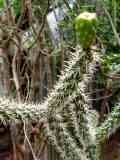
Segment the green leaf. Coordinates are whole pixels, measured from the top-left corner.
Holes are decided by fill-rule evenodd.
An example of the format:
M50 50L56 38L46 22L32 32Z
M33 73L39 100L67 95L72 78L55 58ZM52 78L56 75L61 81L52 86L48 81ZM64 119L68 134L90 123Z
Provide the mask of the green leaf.
M3 9L4 7L4 0L0 0L0 9Z
M21 10L21 1L19 0L13 0L12 2L14 13L16 16L20 16Z

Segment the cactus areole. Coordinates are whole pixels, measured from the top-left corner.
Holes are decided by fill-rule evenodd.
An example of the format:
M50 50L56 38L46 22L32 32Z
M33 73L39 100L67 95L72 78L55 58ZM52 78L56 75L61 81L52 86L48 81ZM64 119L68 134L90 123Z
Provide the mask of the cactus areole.
M95 38L95 26L96 28L97 20L96 13L82 12L84 13L82 13L78 16L76 17L75 22L75 26L76 34L77 38L81 45L82 45L83 49L89 49L93 43L93 42Z

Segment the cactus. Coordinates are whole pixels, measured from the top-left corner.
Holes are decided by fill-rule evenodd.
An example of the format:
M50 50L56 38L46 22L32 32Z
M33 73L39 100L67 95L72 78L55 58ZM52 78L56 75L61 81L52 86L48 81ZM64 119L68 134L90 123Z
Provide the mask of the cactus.
M96 33L95 30L95 29L97 22L96 14L94 13L84 12L80 14L75 20L75 25L76 35L78 39L78 40L82 46L84 50L85 49L89 49L93 43L95 38Z

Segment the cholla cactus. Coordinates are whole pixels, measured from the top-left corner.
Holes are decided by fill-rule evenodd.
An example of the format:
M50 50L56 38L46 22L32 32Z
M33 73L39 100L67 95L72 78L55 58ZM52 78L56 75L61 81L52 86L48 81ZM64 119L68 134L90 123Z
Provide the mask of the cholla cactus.
M72 59L69 63L69 65L66 70L63 77L60 78L60 80L55 88L55 90L50 94L48 99L47 99L49 114L48 118L49 128L50 132L51 130L51 134L55 139L55 140L60 147L67 158L69 160L73 160L71 159L78 160L76 159L86 160L90 160L96 159L95 154L95 132L93 122L93 114L92 109L90 112L89 108L91 108L92 103L91 105L90 97L88 97L86 93L89 91L88 89L91 84L92 80L94 77L96 70L96 64L97 66L100 59L99 60L99 55L94 52L92 53L93 57L92 59L87 56L87 58L85 52L80 49L77 48L76 55L76 57Z
M3 123L7 120L11 125L11 120L15 122L20 120L31 123L35 121L39 123L45 123L45 124L42 130L44 135L48 140L55 148L58 153L62 159L71 160L91 160L96 159L92 156L96 154L94 154L94 147L95 140L93 143L93 138L90 127L92 125L92 121L90 120L90 116L93 112L88 109L91 105L90 97L88 97L86 93L93 78L96 71L96 64L99 60L99 55L95 55L97 54L92 52L93 58L89 60L89 58L82 49L77 47L75 57L72 57L71 61L66 69L64 75L60 79L57 85L46 101L42 104L17 104L17 103L2 99L0 101L0 118Z
M92 117L92 110L90 110L92 104L90 98L87 94L89 91L89 87L95 74L96 70L96 66L99 61L99 55L95 52L91 52L91 57L88 56L88 52L84 51L80 46L77 46L75 53L72 53L71 59L68 63L66 67L65 71L60 78L59 82L54 89L49 95L45 102L46 103L34 105L20 104L19 105L14 102L12 103L9 101L0 101L0 118L3 123L5 119L12 119L17 120L19 119L23 121L26 119L30 121L34 120L40 123L45 123L43 130L44 135L48 140L55 148L58 153L62 159L69 160L96 160L95 153L95 138L91 132L94 128L92 124L93 124ZM85 41L81 41L82 46L86 49L90 47L94 38L90 36L89 43L85 44ZM88 30L84 32L79 34L86 34L88 35ZM86 22L87 28L91 24ZM94 18L91 18L92 26L94 23L92 22ZM80 28L78 32L83 32ZM80 22L84 25L83 21ZM92 28L89 31L93 31ZM92 36L94 35L92 32Z

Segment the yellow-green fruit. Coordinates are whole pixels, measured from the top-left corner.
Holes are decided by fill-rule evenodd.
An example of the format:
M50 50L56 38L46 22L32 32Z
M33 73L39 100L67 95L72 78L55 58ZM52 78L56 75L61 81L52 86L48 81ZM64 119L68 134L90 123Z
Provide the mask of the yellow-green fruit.
M86 49L90 48L95 38L96 32L95 34L95 29L97 22L96 14L94 13L84 12L80 14L75 20L75 28L77 37L80 42L80 43L84 49Z

